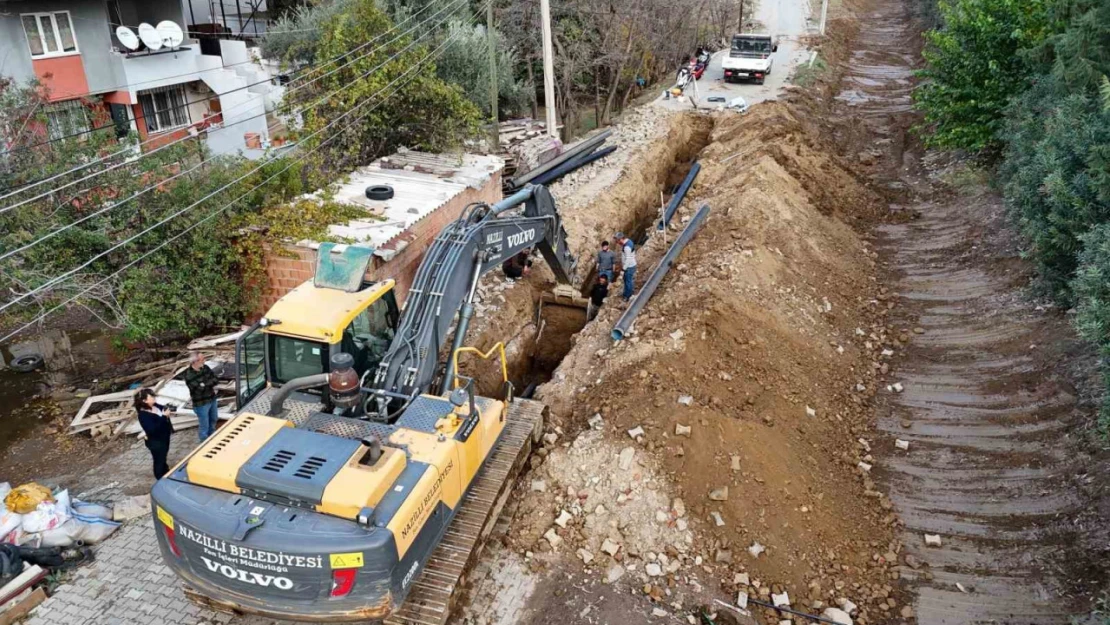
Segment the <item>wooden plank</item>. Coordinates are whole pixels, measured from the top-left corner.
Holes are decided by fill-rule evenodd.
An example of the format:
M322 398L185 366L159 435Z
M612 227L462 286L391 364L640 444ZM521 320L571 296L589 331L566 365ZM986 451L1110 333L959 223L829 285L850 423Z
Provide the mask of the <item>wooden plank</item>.
M4 604L31 586L38 581L46 577L46 571L37 565L33 565L24 569L22 573L14 578L0 589L0 605Z
M36 589L27 596L7 609L2 613L0 613L0 625L11 625L29 614L32 610L45 601L47 597L44 589L40 587Z

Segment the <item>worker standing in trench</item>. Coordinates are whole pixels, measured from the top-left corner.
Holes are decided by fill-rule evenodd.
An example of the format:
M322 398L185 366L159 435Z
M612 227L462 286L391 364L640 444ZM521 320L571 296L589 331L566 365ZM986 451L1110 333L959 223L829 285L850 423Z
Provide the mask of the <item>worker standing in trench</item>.
M614 239L621 248L620 263L620 269L623 273L622 279L624 283L622 296L625 302L630 300L633 294L634 288L634 278L637 264L634 246L634 243L622 232L618 232Z

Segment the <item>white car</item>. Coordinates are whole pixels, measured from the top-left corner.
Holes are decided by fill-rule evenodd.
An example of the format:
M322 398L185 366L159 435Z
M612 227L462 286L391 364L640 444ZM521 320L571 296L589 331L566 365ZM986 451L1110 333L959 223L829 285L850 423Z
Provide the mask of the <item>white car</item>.
M773 62L772 54L777 51L778 45L775 38L769 34L735 34L732 39L731 46L728 56L723 59L724 81L729 82L734 82L742 80L753 80L758 84L763 84L765 77L771 73Z

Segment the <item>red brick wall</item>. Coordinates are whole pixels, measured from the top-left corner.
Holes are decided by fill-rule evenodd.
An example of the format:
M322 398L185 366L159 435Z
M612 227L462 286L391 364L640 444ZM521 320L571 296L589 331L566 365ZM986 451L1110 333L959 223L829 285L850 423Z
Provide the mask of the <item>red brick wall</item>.
M481 201L492 203L501 200L501 173L496 171L481 189L467 188L438 209L429 214L390 242L382 246L382 249L404 248L387 262L376 256L372 260L369 277L376 280L393 279L397 282L396 292L399 304L404 301L426 249L444 227L458 218L463 208L471 202ZM268 285L261 299L261 315L282 296L293 288L313 277L316 259L316 250L307 247L287 246L282 254L271 250L266 257L266 270ZM403 241L408 243L403 246L398 244Z

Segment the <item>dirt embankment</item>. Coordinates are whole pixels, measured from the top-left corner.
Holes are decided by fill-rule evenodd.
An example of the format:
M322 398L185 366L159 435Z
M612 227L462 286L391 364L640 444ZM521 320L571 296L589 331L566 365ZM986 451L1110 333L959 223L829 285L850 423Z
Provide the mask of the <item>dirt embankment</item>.
M533 570L556 570L576 555L585 572L613 584L627 584L660 607L679 612L712 595L735 600L738 589L766 600L785 589L795 607L817 611L848 601L858 606L856 623L897 621L904 607L896 589L896 519L868 476L870 401L886 371L885 360L911 337L883 323L890 305L874 279L874 253L844 220L873 214L880 200L846 170L813 130L805 127L787 104L757 105L747 116L723 115L696 122L714 125L700 159L704 170L676 220L683 223L698 205L709 203L713 213L641 314L629 339L614 345L608 333L623 309L615 296L578 335L551 382L540 387L539 397L552 408L551 429L514 504L509 546L529 555ZM596 214L606 197L600 195L590 211L571 214L580 246L611 229L612 217ZM640 284L665 250L662 236L654 232L640 252ZM658 205L658 192L636 189L653 178L651 169L622 191L642 203L638 212ZM667 238L672 241L682 223L675 223Z

